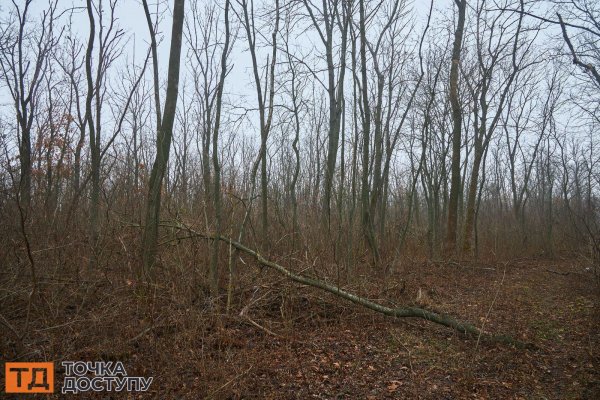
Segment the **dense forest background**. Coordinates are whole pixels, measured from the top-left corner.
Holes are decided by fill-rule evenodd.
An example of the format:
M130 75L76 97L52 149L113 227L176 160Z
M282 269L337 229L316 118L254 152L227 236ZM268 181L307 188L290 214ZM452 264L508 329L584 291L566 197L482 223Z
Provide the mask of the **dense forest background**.
M437 259L448 252L467 257L578 253L593 257L598 247L598 163L596 131L598 127L597 8L594 2L524 2L435 4L425 7L399 1L251 4L189 4L182 27L183 49L175 112L165 144L158 139L169 99L166 68L159 69L157 45L168 31L172 11L165 2L145 7L151 32L141 39L120 28L118 2L90 3L89 21L84 20L86 9L52 2L45 7L28 3L3 6L2 67L4 100L2 122L2 181L5 240L31 234L48 249L68 245L78 249L79 265L106 263L120 231L130 253L139 254L139 236L127 226L144 225L152 165L164 163L160 221L174 221L241 238L266 251L325 248L344 269L352 269L359 258L383 266L404 255ZM452 102L452 59L460 60L456 72L456 100ZM87 24L95 26L88 39L82 34ZM453 48L458 32L462 48Z
M416 2L401 0L310 0L171 2L92 0L80 3L24 0L0 4L0 271L5 292L0 323L14 338L18 355L32 345L29 327L64 324L43 303L61 304L61 285L77 285L83 304L98 292L97 282L124 282L156 312L156 290L168 290L163 305L175 300L219 314L242 313L275 289L259 295L263 269L249 270L250 258L270 260L292 272L360 291L378 282L392 283L399 272L419 271L418 262L459 269L467 263L498 263L516 259L575 260L597 281L600 270L600 45L600 4L592 0L553 1L475 0ZM407 286L422 301L421 288Z

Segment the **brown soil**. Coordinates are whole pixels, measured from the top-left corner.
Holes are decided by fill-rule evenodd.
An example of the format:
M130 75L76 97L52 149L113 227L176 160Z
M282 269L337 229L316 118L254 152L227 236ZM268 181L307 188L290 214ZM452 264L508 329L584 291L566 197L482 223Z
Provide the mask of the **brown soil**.
M148 394L96 394L97 398L336 399L468 399L600 399L600 373L599 288L592 272L575 261L519 260L501 264L438 264L428 263L404 265L389 273L386 281L364 274L356 283L344 285L347 289L388 305L417 304L471 323L489 333L506 334L538 346L536 350L525 350L466 337L443 327L415 319L396 320L375 314L315 289L292 284L266 270L246 272L236 293L238 301L229 316L215 311L202 294L193 294L194 284L183 275L180 283L143 286L120 273L110 271L81 283L71 279L41 278L38 293L34 296L28 334L21 344L16 337L25 325L29 286L14 284L27 279L6 274L0 275L0 311L16 332L1 324L0 349L2 361L56 361L58 393L62 379L60 361L122 361L130 375L155 377ZM158 282L174 282L166 278Z

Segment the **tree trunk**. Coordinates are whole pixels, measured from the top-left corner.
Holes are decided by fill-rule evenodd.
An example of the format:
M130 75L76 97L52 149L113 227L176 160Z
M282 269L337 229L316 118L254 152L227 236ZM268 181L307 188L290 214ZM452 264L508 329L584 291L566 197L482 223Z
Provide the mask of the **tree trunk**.
M452 135L451 185L448 208L448 216L446 246L446 253L454 253L456 250L458 214L461 182L460 169L461 135L462 121L461 108L458 91L459 69L466 10L466 0L455 0L458 10L458 20L455 32L452 55L452 61L450 73L450 99L452 111L453 126Z
M359 4L360 12L360 37L361 43L360 47L361 71L361 93L363 106L362 110L363 116L362 120L363 140L362 167L361 204L363 232L374 259L375 264L379 264L379 253L374 230L370 204L369 170L370 157L369 153L371 120L371 111L369 107L366 51L366 17L365 13L364 0L361 0Z
M463 240L463 254L467 255L472 249L472 240L475 220L476 208L477 192L479 181L479 174L483 157L483 149L481 144L475 144L474 157L467 195L467 200L465 224Z
M164 111L162 115L162 121L157 130L157 150L150 177L145 219L145 223L142 241L142 256L144 273L149 274L154 265L157 251L157 245L162 183L167 167L178 95L178 90L183 23L184 17L184 0L175 0L174 5L167 88ZM161 87L155 86L155 92L159 91ZM159 73L155 69L155 74Z
M85 64L87 87L87 91L85 109L85 120L89 133L89 139L91 158L91 180L92 186L90 196L89 236L91 248L91 253L89 265L90 269L95 268L97 264L97 245L99 234L99 223L98 219L99 211L99 186L100 162L99 158L100 154L99 150L96 145L98 141L96 127L93 120L92 111L92 102L94 95L94 81L92 73L92 55L94 46L95 34L95 28L94 9L91 0L87 0L87 10L90 29L85 59Z
M227 72L227 57L229 52L230 36L229 12L230 2L227 0L225 6L225 42L221 59L221 67L219 84L217 89L216 104L216 109L212 142L213 146L212 153L212 157L214 176L213 196L215 219L215 235L221 235L221 220L222 216L221 203L221 168L218 155L218 143L224 85ZM213 241L211 252L210 283L211 285L211 295L216 298L218 294L218 257L219 247L217 241Z

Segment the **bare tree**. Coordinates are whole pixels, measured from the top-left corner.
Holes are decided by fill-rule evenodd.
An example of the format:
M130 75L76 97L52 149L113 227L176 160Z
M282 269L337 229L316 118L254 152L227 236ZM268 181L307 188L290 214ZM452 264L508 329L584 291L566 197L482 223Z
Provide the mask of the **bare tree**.
M361 190L361 218L363 230L367 243L373 254L375 264L379 263L380 257L374 230L369 198L370 190L369 173L370 175L370 158L369 149L371 138L371 111L369 101L367 71L367 61L366 57L367 47L366 35L367 23L365 9L364 0L359 0L359 24L360 46L359 52L360 56L361 78L361 91L360 96L362 103L361 113L362 121L362 167Z
M211 151L218 146L218 132L222 102L223 86L227 69L222 71L217 59L219 50L224 51L221 55L221 61L227 57L227 48L222 49L221 41L229 48L229 11L230 5L228 1L225 5L225 38L219 36L219 25L222 23L217 5L213 3L200 8L197 3L192 4L185 25L185 36L190 48L189 56L195 97L191 100L195 108L196 124L201 141L201 162L202 178L204 189L204 200L211 203L210 207L206 207L211 213L205 211L208 225L210 219L215 231L220 232L221 216L220 204L221 200L221 183L220 166L217 153L212 154L212 166L211 162ZM211 258L209 272L210 287L212 295L216 297L218 288L218 250L214 242L211 249ZM182 113L189 114L184 102ZM184 115L184 124L189 116ZM184 141L186 133L184 129Z
M508 94L513 90L513 83L520 72L531 64L528 55L531 48L531 41L521 41L521 36L523 13L517 15L516 28L510 29L514 22L510 15L506 18L503 13L497 12L491 15L486 15L485 2L477 4L476 42L477 74L473 83L468 83L473 101L473 158L467 194L463 240L463 252L467 253L471 250L476 214L477 199L480 181L480 173L489 144L497 126L503 114ZM510 59L510 66L503 70L501 65ZM499 80L496 75L502 76Z
M351 10L352 2L336 0L323 0L320 10L313 2L302 0L308 13L314 29L316 30L325 50L327 81L326 87L329 105L329 112L327 145L326 168L323 185L323 205L325 220L329 226L331 212L330 207L332 195L332 189L338 152L342 112L344 101L344 81L346 69L348 34L351 17ZM334 44L336 28L339 30L340 40L339 60L336 66L334 59Z
M70 90L73 94L73 105L74 109L70 109L69 113L73 118L79 132L74 148L73 170L72 175L73 197L73 207L79 197L81 186L82 151L85 144L86 134L86 127L85 112L82 108L82 103L80 99L82 96L81 80L82 82L82 72L85 62L85 58L83 55L84 47L73 31L72 13L69 20L68 29L66 33L66 42L63 46L61 54L55 56L56 59L70 85Z
M294 165L292 175L289 184L289 190L291 199L292 213L292 237L293 247L295 247L297 238L300 232L300 227L298 221L298 210L297 187L301 165L299 145L301 126L302 89L303 87L299 79L298 67L291 52L289 44L291 39L292 21L292 13L288 12L285 19L285 33L283 36L288 67L290 75L289 82L289 94L291 101L291 109L290 109L294 134L292 142L292 147L294 155Z
M275 2L275 11L274 27L271 36L271 51L270 60L267 60L268 70L268 75L263 89L260 76L261 74L258 63L256 46L257 42L257 30L254 11L254 1L250 0L250 5L246 0L242 0L237 2L241 8L241 14L240 19L245 30L252 62L252 67L258 107L261 140L259 153L261 161L261 231L263 243L268 244L268 185L267 162L267 142L272 125L274 105L275 89L275 69L277 61L277 36L279 31L280 11L279 0Z
M38 93L47 70L51 51L55 48L62 35L62 30L56 33L55 28L57 17L57 1L49 2L48 8L43 10L39 24L38 29L31 29L29 20L30 6L33 0L26 0L22 6L13 1L13 12L2 36L2 50L0 57L0 65L5 82L14 104L15 115L19 132L18 140L19 148L20 171L19 184L20 198L27 212L31 201L31 189L32 149L31 134L32 126L37 110Z
M450 75L450 91L449 96L452 109L452 119L453 123L452 136L452 150L451 181L448 210L448 219L446 235L446 248L447 252L454 252L456 249L459 200L461 189L460 164L460 157L462 138L461 134L462 124L462 115L461 105L459 99L459 72L466 14L467 0L455 0L458 13L458 17L457 24L455 29L452 53Z
M132 98L143 76L149 55L147 56L137 79L125 98L125 102L117 113L116 121L106 142L102 143L104 123L103 118L103 105L108 101L107 90L108 70L121 54L122 50L120 46L124 34L123 30L117 27L115 13L118 0L109 0L108 5L109 20L105 23L105 13L104 4L101 0L95 5L92 0L87 0L87 10L89 26L89 33L85 56L85 73L87 85L84 120L87 126L91 159L90 176L91 185L90 192L90 216L89 224L92 253L90 260L90 267L96 267L99 258L100 214L101 171L103 158L121 131ZM97 52L93 51L97 40Z
M157 250L158 229L160 220L160 212L162 185L168 163L178 96L178 89L184 15L184 0L174 0L173 16L167 85L164 111L161 112L159 78L157 52L156 33L151 17L147 1L143 0L144 8L150 36L153 62L157 136L155 159L153 163L148 188L148 196L146 205L145 222L142 241L142 256L144 271L146 275L150 273L155 261Z

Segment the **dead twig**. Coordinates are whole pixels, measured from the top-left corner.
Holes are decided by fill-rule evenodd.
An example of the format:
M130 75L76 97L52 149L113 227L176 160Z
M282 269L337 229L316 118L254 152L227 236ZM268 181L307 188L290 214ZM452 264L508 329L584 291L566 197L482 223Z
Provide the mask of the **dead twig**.
M478 336L475 348L475 353L476 353L480 342L481 336L484 332L485 324L489 318L491 312L499 294L504 282L506 274L506 263L504 266L503 275L500 283L491 304L483 321L482 324L479 335Z
M267 328L266 328L261 325L257 323L248 316L246 315L247 316L243 316L250 324L262 330L268 334L276 337L283 338L283 336L273 332Z
M560 272L548 269L545 269L545 271L551 273L563 276L566 276L570 274L570 272Z
M240 378L250 372L250 371L253 367L253 365L251 365L248 369L234 377L218 388L210 394L207 398L211 399L214 398L215 394L216 394L232 383L236 380Z
M2 322L15 336L17 340L21 340L21 336L16 330L2 314L0 314L0 322Z

